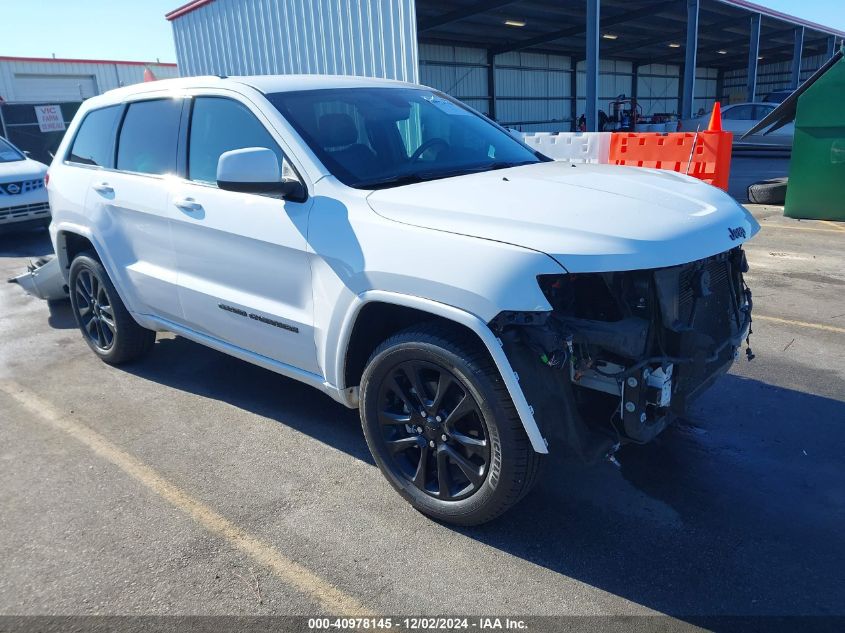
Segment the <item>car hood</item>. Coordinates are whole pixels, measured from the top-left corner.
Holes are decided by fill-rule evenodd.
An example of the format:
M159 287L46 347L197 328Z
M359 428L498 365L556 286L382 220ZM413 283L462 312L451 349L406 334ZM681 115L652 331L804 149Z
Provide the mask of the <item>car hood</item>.
M508 243L547 253L571 272L595 272L655 268L686 263L731 249L757 233L759 226L750 213L724 192L691 177L669 171L617 166L550 162L443 179L376 191L367 196L372 209L381 216L402 223Z
M6 162L0 162L0 182L14 182L23 180L43 178L48 169L46 165L37 161L28 158L23 160Z

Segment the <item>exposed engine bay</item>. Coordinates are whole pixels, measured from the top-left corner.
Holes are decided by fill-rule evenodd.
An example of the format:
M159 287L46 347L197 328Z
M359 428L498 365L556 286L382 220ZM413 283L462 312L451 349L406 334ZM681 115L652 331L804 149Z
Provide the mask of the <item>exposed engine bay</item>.
M499 336L547 442L562 444L588 460L611 455L622 443L650 441L675 418L685 413L689 402L729 369L744 339L749 344L752 295L742 276L748 268L743 250L739 247L712 257L682 265L656 269L603 273L546 275L537 278L553 310L549 313L503 312L489 324ZM745 350L749 361L754 357L749 345Z

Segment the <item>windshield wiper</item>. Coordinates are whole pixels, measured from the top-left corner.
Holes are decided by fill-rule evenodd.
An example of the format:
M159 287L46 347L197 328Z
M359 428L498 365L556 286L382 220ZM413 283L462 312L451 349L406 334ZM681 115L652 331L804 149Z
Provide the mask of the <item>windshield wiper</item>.
M354 186L361 189L377 189L390 186L398 186L416 183L426 180L421 174L405 174L403 175L398 175L356 183Z
M483 164L471 169L471 173L498 170L522 166L530 164L534 164L539 161L528 160L530 161L510 162L502 161ZM470 173L469 169L467 173Z
M535 163L535 161L509 162L500 161L474 166L445 171L432 171L398 175L357 183L356 187L362 189L378 189L386 187L398 186L470 174L521 166Z

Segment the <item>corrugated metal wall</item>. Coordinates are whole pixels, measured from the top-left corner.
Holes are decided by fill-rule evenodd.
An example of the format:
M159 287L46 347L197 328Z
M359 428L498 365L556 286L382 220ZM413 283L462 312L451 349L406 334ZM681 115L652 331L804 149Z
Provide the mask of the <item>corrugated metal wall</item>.
M566 56L521 51L505 53L496 57L496 78L497 117L503 124L526 132L549 131L567 131L571 130L572 76L571 59Z
M528 132L547 131L569 131L572 126L572 63L570 57L528 52L510 52L495 57L496 119L504 125ZM420 82L450 94L486 114L490 112L487 54L486 49L423 43L420 47ZM679 65L653 64L638 68L637 95L644 115L679 112ZM600 60L599 108L609 113L612 101L620 95L633 96L633 65L628 61ZM709 111L716 98L717 70L708 68L699 68L697 73L695 109L702 108ZM576 98L576 117L584 112L586 85L585 65L582 61L577 67Z
M790 88L791 76L791 62L767 63L758 64L757 84L756 91L757 99L761 100L765 95L772 91ZM747 69L739 69L725 73L723 98L731 102L742 102L747 100ZM825 55L806 56L802 60L801 81L808 79L827 59Z
M80 100L122 86L142 82L145 66L138 64L130 64L93 62L0 60L0 94L7 102L26 101L61 101ZM149 67L158 79L179 77L177 67L150 63ZM35 100L27 97L35 94L39 95Z
M637 85L637 100L642 109L641 113L646 116L657 114L671 114L679 112L679 66L670 64L650 64L639 67L637 73L638 78Z
M564 131L570 129L571 96L570 61L568 57L525 52L510 52L495 57L496 119L504 125L526 131ZM488 83L487 49L424 43L420 45L420 83L440 90L457 98L485 114L490 114L490 95Z
M183 75L224 74L229 75L306 73L360 75L414 81L418 81L418 65L415 8L414 0L215 0L172 21L178 62Z
M606 113L610 111L610 103L623 93L628 97L632 96L633 76L633 66L632 62L604 59L600 59L599 70L598 107ZM577 64L577 110L578 116L584 113L586 106L586 62L582 60Z
M714 104L717 99L718 87L718 70L714 68L697 68L693 106L693 114L702 110L705 112L711 112Z
M455 97L481 112L489 115L489 94L487 80L488 71L486 49L430 44L420 44L419 49L420 60L419 83L442 91Z

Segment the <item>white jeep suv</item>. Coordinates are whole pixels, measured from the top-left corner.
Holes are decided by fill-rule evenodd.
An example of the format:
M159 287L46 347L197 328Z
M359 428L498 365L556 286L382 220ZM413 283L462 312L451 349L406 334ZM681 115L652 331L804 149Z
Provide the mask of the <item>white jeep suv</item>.
M742 277L747 265L740 244L760 229L749 213L723 192L685 175L645 169L551 162L481 115L438 91L412 84L351 77L265 76L257 77L201 77L140 84L86 100L77 114L50 169L51 233L81 331L92 350L109 364L131 361L153 349L156 331L169 331L311 385L349 407L359 407L366 441L380 469L400 494L423 513L460 525L490 521L522 498L535 481L542 455L551 451L574 453L586 460L610 457L621 443L648 441L684 410L688 401L728 368L749 331L751 300Z

